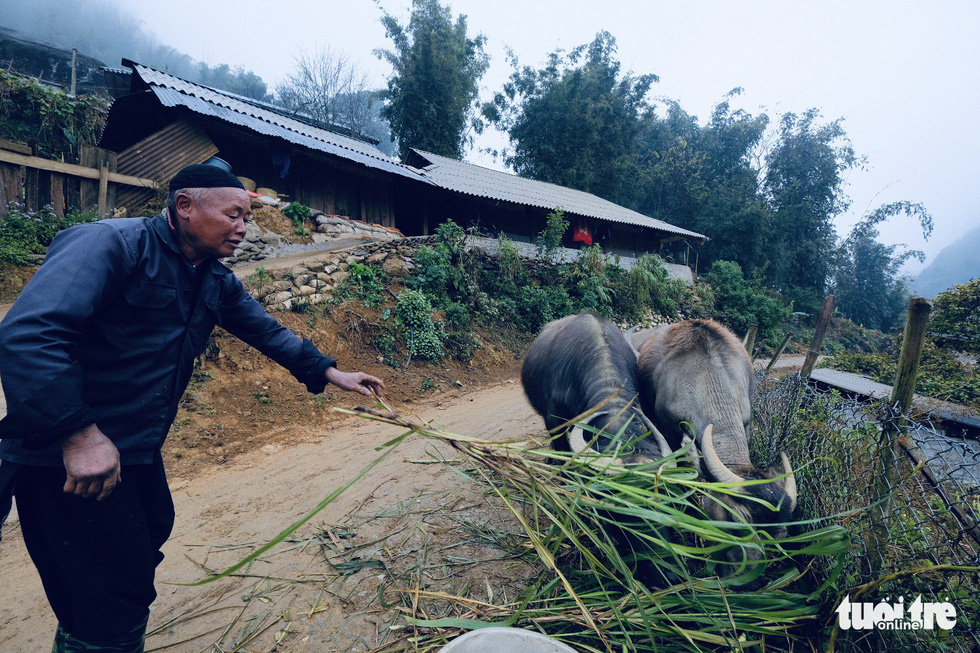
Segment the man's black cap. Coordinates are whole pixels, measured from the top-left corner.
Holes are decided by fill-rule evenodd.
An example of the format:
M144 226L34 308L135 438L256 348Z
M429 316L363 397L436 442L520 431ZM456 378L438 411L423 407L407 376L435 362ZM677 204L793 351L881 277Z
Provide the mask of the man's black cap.
M207 164L194 164L186 167L179 171L171 180L169 184L169 193L186 188L220 188L231 187L245 190L244 185L230 172L216 166Z

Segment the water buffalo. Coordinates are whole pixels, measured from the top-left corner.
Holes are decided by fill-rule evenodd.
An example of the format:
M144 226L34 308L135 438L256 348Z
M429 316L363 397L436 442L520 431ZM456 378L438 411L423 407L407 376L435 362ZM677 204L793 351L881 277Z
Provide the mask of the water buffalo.
M796 484L788 458L782 453L782 469L760 470L751 463L749 451L751 404L756 379L748 355L738 338L721 324L708 320L688 320L664 327L632 334L631 342L639 351L639 383L642 408L673 447L677 447L685 435L681 423L690 423L703 456L703 474L712 480L727 483L739 483L746 480L769 479L788 473L785 479L742 487L740 492L765 501L776 508L776 512L753 499L736 500L732 495L720 494L705 500L705 509L713 519L735 521L732 509L747 522L768 525L767 529L775 538L786 535L785 523L791 520L797 497ZM728 554L733 563L741 554L736 550ZM758 554L749 553L749 558L758 558Z
M601 431L596 439L596 447L601 454L620 445L621 463L638 463L658 460L670 454L671 450L664 439L642 412L635 400L638 393L636 357L620 330L613 324L590 313L583 313L563 318L546 324L528 350L522 369L522 385L532 406L543 417L548 430L554 429L607 400L601 411L591 416L589 425ZM554 441L555 448L582 452L595 435L575 426L567 435ZM613 443L613 437L623 428L623 443Z
M557 320L546 325L528 350L522 369L522 383L530 403L543 418L548 429L553 429L605 402L602 408L590 417L589 426L598 430L598 437L577 425L552 442L555 448L580 452L589 448L589 442L595 437L594 449L603 454L617 452L617 463L627 465L655 462L671 454L671 450L662 436L642 412L637 402L637 368L636 357L620 330L615 325L590 313L582 313ZM663 553L665 546L651 548L649 540L641 540L629 529L620 528L616 522L630 522L632 518L622 513L606 517L603 528L612 536L623 559L633 563L635 576L651 586L666 587L678 581L673 573L664 571L656 561ZM656 536L667 546L671 540L671 533L666 529L654 529ZM609 456L599 456L592 464L601 467L611 461ZM621 440L614 439L622 431Z

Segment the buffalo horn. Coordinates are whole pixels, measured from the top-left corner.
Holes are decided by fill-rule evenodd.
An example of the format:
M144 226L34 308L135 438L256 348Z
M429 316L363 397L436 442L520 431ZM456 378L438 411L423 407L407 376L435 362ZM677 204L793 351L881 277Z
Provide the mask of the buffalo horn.
M704 459L707 469L713 479L719 482L724 483L731 484L744 482L744 479L735 474L725 466L719 458L715 450L713 440L713 425L708 425L705 429L702 439Z
M572 452L577 453L588 452L586 453L600 454L602 453L591 447L589 441L595 437L595 433L589 432L587 441L585 429L576 425L568 433L567 437L569 446ZM613 458L608 456L600 456L591 461L591 465L595 467L606 467L612 464L622 464L622 460ZM595 413L589 420L590 425L599 417L608 414L604 411Z
M568 433L568 441L570 449L575 453L589 452L600 453L592 448L589 443L595 437L591 431L587 440L583 427L575 425ZM608 414L605 412L596 412L589 420L590 424L599 417Z
M637 350L632 341L632 335L636 332L640 325L636 325L629 329L624 335L627 342L630 348L638 360L641 353Z
M787 476L784 483L784 490L786 495L790 502L791 510L795 508L797 500L797 487L794 474L789 460L785 453L780 453L784 472Z
M650 432L650 437L656 444L660 451L660 457L665 458L671 455L672 451L666 441L666 440L662 434L656 427L642 412L638 412L639 417Z

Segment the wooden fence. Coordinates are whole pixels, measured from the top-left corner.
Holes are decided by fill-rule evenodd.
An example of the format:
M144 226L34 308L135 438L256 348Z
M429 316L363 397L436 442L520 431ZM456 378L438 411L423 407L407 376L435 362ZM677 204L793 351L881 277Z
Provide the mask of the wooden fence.
M159 186L154 180L116 173L116 153L96 147L81 146L78 164L55 161L35 156L30 147L0 139L0 218L6 218L9 203L20 203L30 212L49 205L59 217L72 208L84 211L96 209L101 216L109 216L115 208L116 189L119 184L158 190Z

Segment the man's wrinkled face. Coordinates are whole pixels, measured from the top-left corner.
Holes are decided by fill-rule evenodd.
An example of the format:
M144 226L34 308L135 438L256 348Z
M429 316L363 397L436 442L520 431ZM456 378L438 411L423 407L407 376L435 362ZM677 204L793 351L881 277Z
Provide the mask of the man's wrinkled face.
M230 257L245 237L247 223L251 216L250 201L246 191L236 188L211 188L198 190L190 194L178 194L176 203L180 223L181 249L194 266L206 259Z

